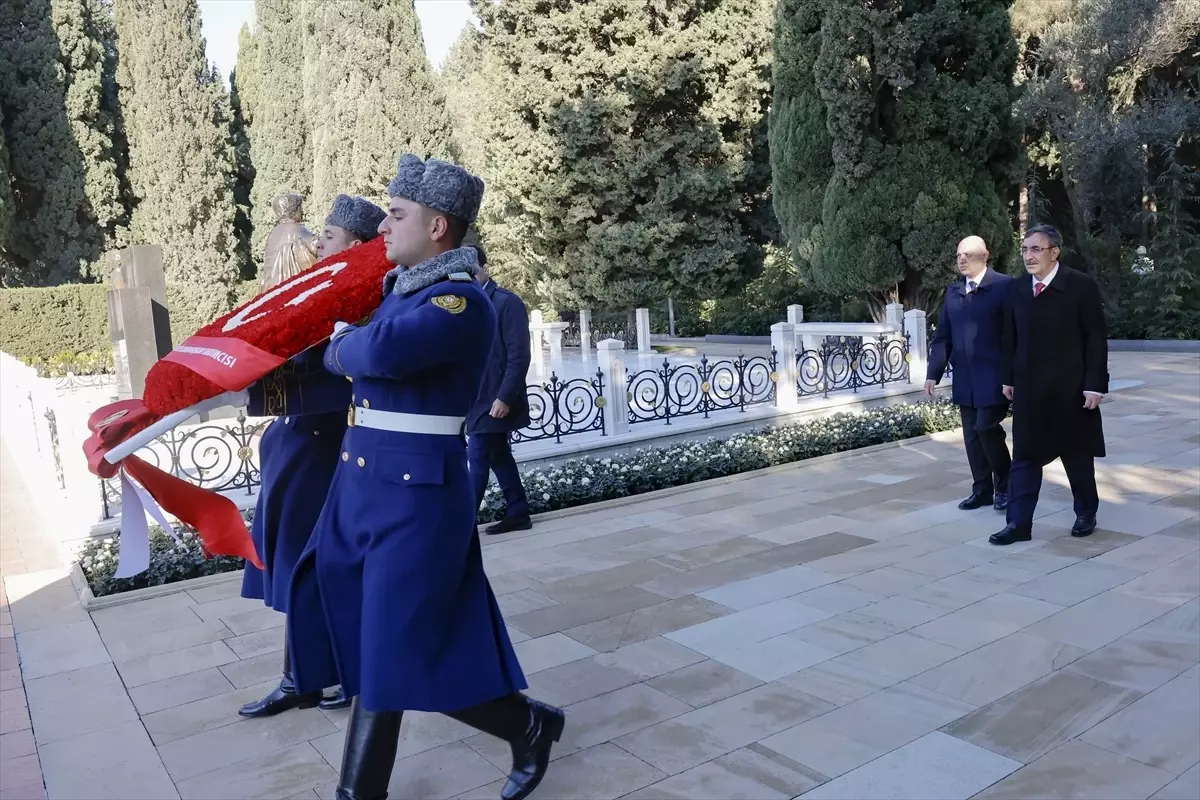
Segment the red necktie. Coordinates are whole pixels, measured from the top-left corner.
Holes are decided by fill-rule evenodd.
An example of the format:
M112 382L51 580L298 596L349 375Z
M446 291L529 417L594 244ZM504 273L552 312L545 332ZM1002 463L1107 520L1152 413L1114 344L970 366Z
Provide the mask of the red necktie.
M1034 288L1034 296L1038 297L1045 288L1045 284L1041 282L1036 282Z

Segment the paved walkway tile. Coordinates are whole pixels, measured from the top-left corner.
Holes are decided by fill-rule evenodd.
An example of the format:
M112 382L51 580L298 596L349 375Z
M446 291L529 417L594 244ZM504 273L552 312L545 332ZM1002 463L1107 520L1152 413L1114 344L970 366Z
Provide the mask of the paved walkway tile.
M535 696L567 709L567 727L535 799L790 800L797 798L1200 798L1200 405L1196 401L1200 356L1112 354L1111 373L1146 383L1111 394L1103 410L1110 457L1097 461L1100 530L1084 540L1069 537L1071 496L1060 464L1048 466L1032 541L1002 549L987 543L1004 518L992 509L957 510L971 482L959 434L763 472L537 522L533 529L484 542L485 565ZM0 522L0 798L216 798L332 800L349 718L347 711L294 710L270 719L243 720L236 709L278 683L284 617L238 595L237 579L88 613L42 538L37 518L9 479L7 453ZM406 713L390 793L406 800L493 800L512 759L508 745L441 715Z

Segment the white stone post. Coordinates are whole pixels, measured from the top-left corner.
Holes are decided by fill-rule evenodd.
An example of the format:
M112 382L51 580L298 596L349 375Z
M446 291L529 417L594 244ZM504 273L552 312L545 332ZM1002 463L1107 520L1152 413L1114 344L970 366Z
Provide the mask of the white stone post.
M605 385L603 390L605 402L602 412L604 418L605 430L608 435L621 435L629 432L627 384L623 341L615 339L605 339L597 344L599 368L604 372Z
M889 324L902 329L904 324L904 319L905 313L903 304L899 303L890 303L885 306L885 321Z
M581 348L585 355L588 353L592 346L591 339L591 318L592 314L591 310L584 309L579 311L579 327L581 339Z
M798 304L787 305L787 323L794 325L804 323L804 315L803 306Z
M652 349L650 345L650 327L649 310L645 308L638 308L636 311L636 326L638 349L638 353L649 353Z
M910 378L910 384L919 385L924 384L927 367L927 339L926 316L925 311L918 309L912 309L903 314L903 328L908 337Z
M798 400L795 324L788 322L781 322L771 325L771 337L776 359L775 377L776 383L776 406L780 409L796 408Z
M568 323L562 322L552 322L544 325L545 331L545 336L548 340L550 355L550 360L552 368L561 369L563 356L563 334L568 327Z
M545 362L543 348L543 316L541 310L535 308L530 315L530 346L532 366L535 374L540 376L545 374Z

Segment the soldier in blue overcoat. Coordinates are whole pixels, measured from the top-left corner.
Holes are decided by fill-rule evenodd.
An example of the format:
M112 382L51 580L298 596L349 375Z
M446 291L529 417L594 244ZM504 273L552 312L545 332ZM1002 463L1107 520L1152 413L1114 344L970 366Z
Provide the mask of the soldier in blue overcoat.
M249 388L247 400L248 412L255 416L277 416L260 441L261 483L251 534L265 570L246 564L241 595L247 598L262 599L267 606L287 614L290 576L312 533L332 481L346 427L346 410L350 403L351 383L323 369L324 346L307 350ZM336 198L317 243L318 258L323 259L375 237L384 212L369 200L342 194ZM324 701L320 690L302 694L295 691L285 639L283 674L279 685L261 699L243 706L238 713L250 717L270 716L295 707L337 708L350 704L343 691Z
M541 780L564 724L563 712L520 694L527 685L484 570L475 523L476 503L467 465L464 423L477 395L498 322L490 301L473 277L478 267L474 250L460 246L482 200L483 182L456 165L404 155L391 185L388 215L380 225L388 259L398 266L387 275L384 302L369 324L339 326L323 358L330 372L353 379L353 406L330 492L316 529L293 576L288 624L297 687L308 692L339 682L354 699L337 792L339 800L386 799L404 709L440 712L510 742L514 766L501 795L504 800L525 799Z

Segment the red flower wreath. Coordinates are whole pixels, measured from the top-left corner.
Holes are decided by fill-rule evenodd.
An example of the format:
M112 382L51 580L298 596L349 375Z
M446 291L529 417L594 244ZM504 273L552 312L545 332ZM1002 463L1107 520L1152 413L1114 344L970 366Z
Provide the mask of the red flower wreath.
M382 237L331 256L200 329L152 367L146 378L143 402L152 413L163 417L225 392L243 389L292 357L330 337L335 321L358 321L370 315L381 304L383 277L392 266L387 260Z
M206 326L158 361L147 374L143 400L123 400L96 410L87 423L92 434L83 446L90 470L104 479L122 475L122 500L136 524L130 530L130 539L141 539L141 549L131 549L130 575L145 569L149 545L144 520L145 499L126 477L134 479L156 504L198 532L208 554L241 556L259 568L263 567L237 506L229 499L163 471L131 454L109 463L108 452L165 417L226 391L241 390L297 354L329 338L337 321L359 321L373 313L382 301L382 281L390 267L381 238L325 259Z

